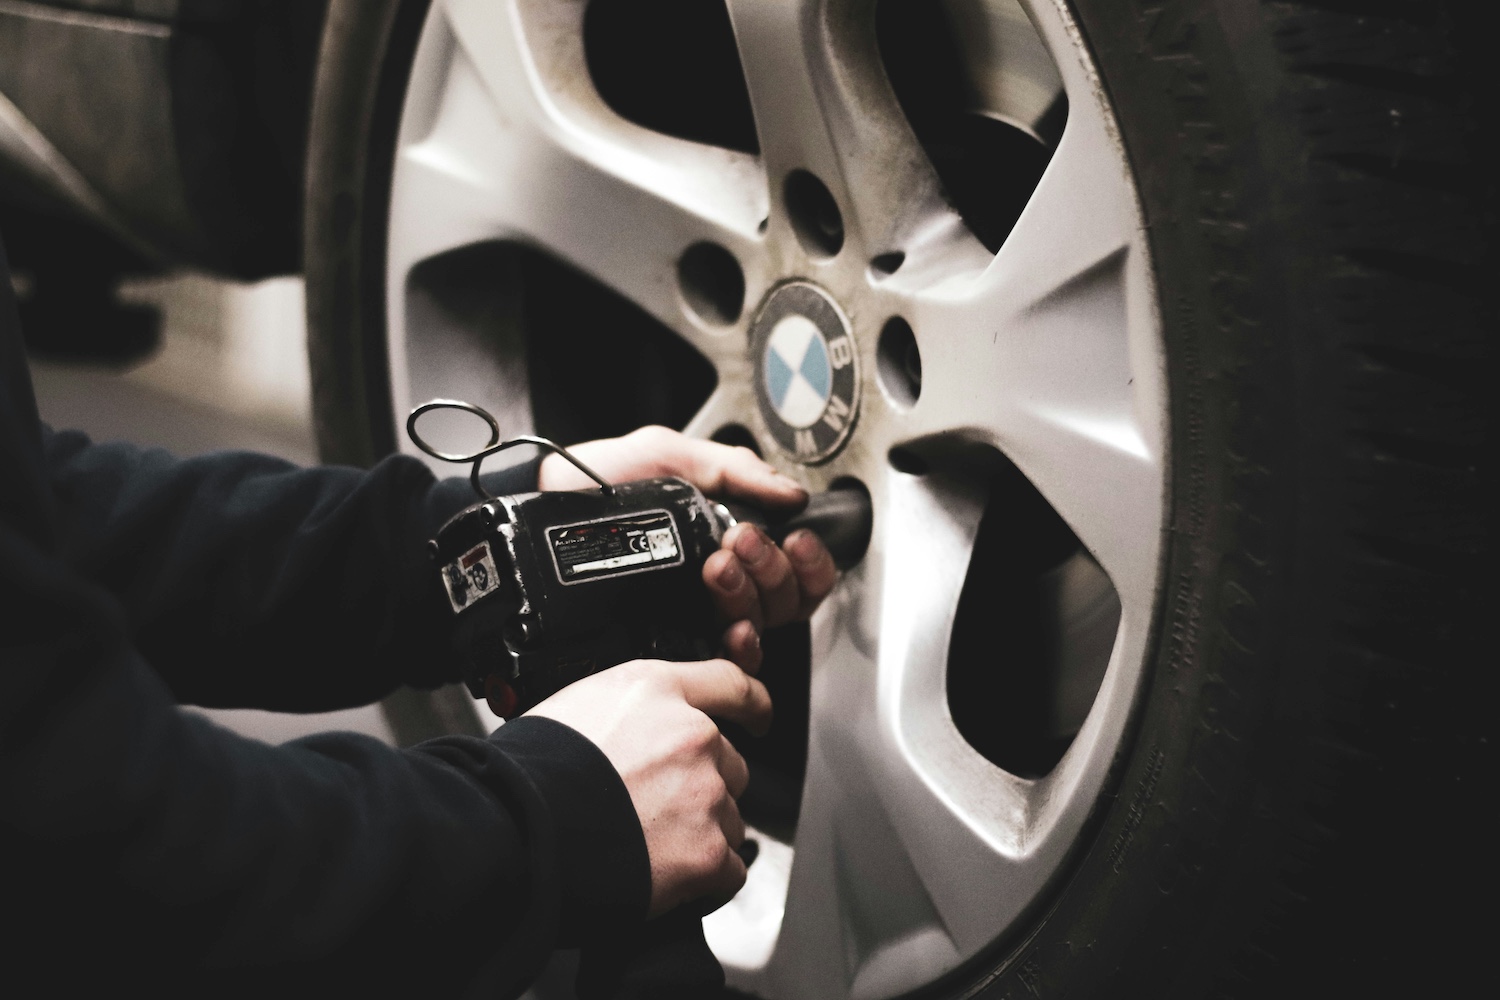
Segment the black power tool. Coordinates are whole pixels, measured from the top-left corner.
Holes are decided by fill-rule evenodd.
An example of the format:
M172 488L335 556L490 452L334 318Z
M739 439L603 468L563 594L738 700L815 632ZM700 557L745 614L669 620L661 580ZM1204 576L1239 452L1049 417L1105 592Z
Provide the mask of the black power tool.
M406 425L412 440L427 453L448 461L472 463L471 482L481 499L446 522L430 546L455 617L454 644L465 663L466 685L502 719L518 715L568 684L619 663L640 658L695 660L715 656L721 627L702 579L703 564L718 547L725 531L742 519L758 523L778 542L801 527L821 536L842 569L862 558L872 530L869 497L859 486L816 494L796 516L772 521L750 507L712 502L694 486L674 477L610 484L560 446L539 437L518 437L501 443L498 424L488 413L470 404L439 399L414 409ZM522 443L556 451L600 485L596 490L489 496L478 483L483 458ZM433 450L416 432L417 417L439 408L460 409L484 418L490 429L490 444L474 454L454 455Z

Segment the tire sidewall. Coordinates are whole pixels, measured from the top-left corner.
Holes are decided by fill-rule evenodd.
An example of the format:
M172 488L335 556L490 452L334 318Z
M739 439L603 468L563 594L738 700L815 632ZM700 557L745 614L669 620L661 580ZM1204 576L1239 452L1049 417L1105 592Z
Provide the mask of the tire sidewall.
M324 462L368 466L397 450L396 423L392 407L386 344L386 247L390 191L398 129L412 60L431 0L332 0L325 24L311 114L304 235L309 359L312 379L314 420L320 454Z
M1108 93L1136 184L1153 259L1169 385L1170 473L1162 594L1133 727L1116 763L1117 774L1051 903L1018 940L998 943L991 969L961 992L988 997L1274 995L1390 995L1396 983L1425 978L1415 941L1441 941L1455 924L1441 880L1411 896L1386 889L1385 874L1406 846L1383 817L1378 796L1399 784L1400 732L1383 746L1350 735L1371 732L1371 701L1400 699L1427 720L1448 710L1440 687L1420 693L1382 673L1383 650L1351 648L1349 633L1378 614L1390 581L1358 575L1356 521L1387 528L1407 515L1360 465L1358 412L1339 392L1356 378L1335 295L1350 288L1323 223L1331 197L1288 94L1274 34L1256 3L1205 4L1186 0L1068 0ZM1446 652L1462 658L1472 577L1457 571L1444 582L1454 599L1413 626L1453 637ZM1452 812L1456 795L1434 786L1428 805L1436 816ZM1332 915L1322 926L1297 918L1302 910ZM1458 520L1475 516L1455 497L1449 511Z

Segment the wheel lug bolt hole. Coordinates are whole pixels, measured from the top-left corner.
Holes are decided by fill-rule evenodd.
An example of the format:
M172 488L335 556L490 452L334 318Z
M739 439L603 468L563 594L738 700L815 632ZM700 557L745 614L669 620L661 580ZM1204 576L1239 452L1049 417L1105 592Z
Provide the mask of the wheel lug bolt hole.
M735 257L724 247L708 242L700 242L688 247L678 261L677 272L680 289L684 299L693 312L708 324L727 325L738 320L743 309L745 294L745 281L743 272Z
M726 424L711 435L711 440L733 447L746 447L758 456L763 457L763 452L760 444L752 432L744 426L739 424Z
M784 189L785 203L794 231L805 250L813 256L826 258L835 256L842 247L844 239L844 226L837 203L828 188L812 173L801 169L793 171L787 176Z
M904 264L905 254L899 250L878 255L870 260L870 270L876 277L886 277L892 275Z
M892 402L902 409L909 409L918 401L922 386L922 365L920 351L912 328L906 320L898 316L889 319L882 328L877 349L877 373L881 387Z

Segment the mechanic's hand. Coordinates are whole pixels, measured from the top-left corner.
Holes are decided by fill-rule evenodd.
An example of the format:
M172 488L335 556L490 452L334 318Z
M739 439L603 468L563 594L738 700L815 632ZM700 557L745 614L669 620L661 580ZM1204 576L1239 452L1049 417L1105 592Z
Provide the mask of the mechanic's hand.
M744 884L747 869L737 852L746 832L735 801L744 790L749 776L745 761L718 729L711 716L731 720L762 734L771 721L771 700L764 686L728 660L699 662L632 661L574 682L527 712L566 724L596 744L622 776L641 823L649 854L652 885L650 915L660 915L686 901L705 896L729 897Z
M729 626L723 636L726 654L748 672L758 671L761 662L760 631L766 628L808 618L833 587L837 572L830 554L817 535L804 531L795 532L778 548L755 526L742 523L725 534L721 551L713 554L704 565L704 580ZM687 437L666 427L644 427L622 437L584 443L569 449L608 480L620 481L661 476L677 476L693 484L710 496L738 499L769 509L794 508L806 502L807 494L796 482L778 472L750 450ZM559 455L548 455L539 468L539 488L545 490L583 489L594 483Z
M720 550L712 554L703 567L703 577L720 611L731 623L722 636L725 654L750 673L758 673L762 660L760 630L808 618L832 589L838 574L831 555L820 539L810 531L798 530L787 537L780 548L757 526L742 522L726 532Z

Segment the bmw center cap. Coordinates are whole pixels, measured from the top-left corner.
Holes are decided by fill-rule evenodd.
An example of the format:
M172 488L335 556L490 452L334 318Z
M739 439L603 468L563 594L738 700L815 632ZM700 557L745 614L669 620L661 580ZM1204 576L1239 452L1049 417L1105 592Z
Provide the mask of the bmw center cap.
M859 384L856 355L846 319L830 297L816 286L806 282L793 282L776 287L767 297L750 327L750 348L755 367L755 384L760 409L770 432L783 451L807 465L830 457L846 440L857 414Z

